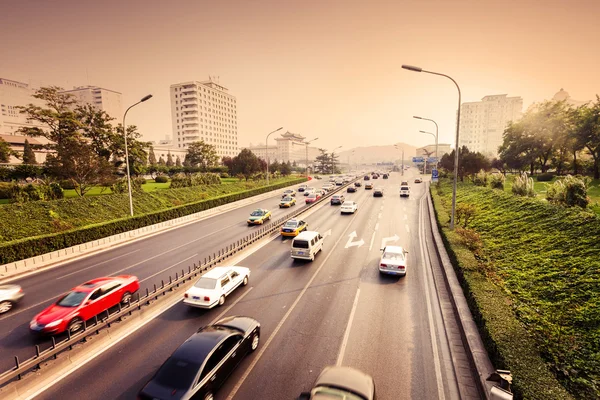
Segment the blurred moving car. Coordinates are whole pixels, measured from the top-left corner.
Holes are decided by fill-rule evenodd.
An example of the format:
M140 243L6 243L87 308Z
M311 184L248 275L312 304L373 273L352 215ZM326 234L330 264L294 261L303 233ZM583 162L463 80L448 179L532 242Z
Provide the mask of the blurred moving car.
M370 177L367 175L365 175L363 179L366 181L370 180Z
M306 204L313 203L317 201L322 197L320 193L321 192L313 192L306 197L305 202Z
M139 290L139 281L136 276L128 275L121 275L113 277L104 277L91 280L76 287L61 297L57 301L35 316L30 323L30 329L31 333L48 334L58 334L68 330L72 333L76 332L83 328L84 322L120 303L124 306L130 302L133 294Z
M296 191L292 189L288 189L283 192L282 198L285 197L290 197L288 196L295 197L296 195Z
M374 197L382 197L384 192L383 193L383 188L375 188L373 194Z
M410 187L407 185L401 185L400 190L400 197L409 197L410 193Z
M247 354L254 351L258 348L260 340L260 323L253 318L242 316L232 316L220 320L214 324L201 328L176 349L138 393L138 400L170 400L189 399L212 400L216 391Z
M345 200L345 196L341 194L337 195L333 195L330 200L330 204L333 205L341 205Z
M265 222L271 218L271 213L269 210L263 209L255 209L250 215L249 219L247 220L247 224L250 225L264 224Z
M282 199L279 204L279 208L288 208L296 204L296 199L292 197L288 196L283 198Z
M305 190L308 186L307 184L301 184L298 189L298 192L304 192Z
M349 193L353 193L357 191L356 186L348 186L347 191Z
M310 194L315 192L316 190L315 188L311 187L307 187L304 191L304 196L308 196Z
M379 272L385 274L402 275L406 275L407 257L408 252L399 246L387 246L382 249L382 255L379 264Z
M401 184L401 186L408 186L408 181L402 181Z
M383 174L383 179L388 179L388 174Z
M22 288L18 285L14 284L8 284L4 285L0 285L0 315L9 311L21 300L24 295Z
M418 177L416 179L415 177L414 183L421 183L423 182L422 178Z
M293 237L297 236L301 232L307 230L307 224L304 220L292 219L285 223L282 227L280 231L282 237Z
M249 268L237 266L224 266L222 267L215 267L201 276L199 280L189 289L184 294L184 298L183 303L193 307L209 309L218 305L221 306L225 303L225 298L235 289L241 285L245 286L248 284L250 272Z
M341 206L340 210L341 214L345 214L349 213L353 214L357 211L358 207L358 203L357 203L353 201L345 201Z
M365 184L365 190L369 190L373 189L373 185L369 183L367 184Z
M362 185L360 181L358 181L354 183L354 186L357 187L361 187Z
M317 379L312 390L308 392L301 393L297 400L326 400L330 399L351 400L376 400L375 384L372 377L354 368L338 366L329 366L323 370Z

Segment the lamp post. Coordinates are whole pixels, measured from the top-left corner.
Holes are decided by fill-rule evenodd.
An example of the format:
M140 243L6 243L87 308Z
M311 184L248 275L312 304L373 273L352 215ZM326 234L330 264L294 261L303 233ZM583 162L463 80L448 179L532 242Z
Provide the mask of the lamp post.
M266 138L265 147L265 153L267 168L266 166L267 185L268 187L269 183L269 165L268 146L268 139L270 135L282 129L284 127L281 127L269 133Z
M425 118L418 116L413 116L413 118L418 119L429 121L433 122L434 123L436 127L435 138L435 146L436 144L435 151L435 155L438 160L438 162L436 162L436 169L439 161L438 146L438 125L435 121L431 119ZM430 133L421 131L419 132L426 133Z
M453 78L449 76L444 74L431 71L424 70L419 67L408 65L402 65L402 68L405 69L416 72L423 72L431 74L445 77L451 80L455 85L458 91L458 103L457 120L456 127L455 150L453 189L452 207L451 214L450 229L454 229L455 221L456 200L457 184L458 167L459 157L459 127L460 123L461 101L461 93L460 88L458 84Z
M306 151L306 177L308 180L308 144L309 144L319 139L318 138L318 137L307 142L303 142L305 143Z
M431 132L423 131L421 129L420 133L429 134L433 136L434 136L435 141L436 145L436 160L437 158L437 135ZM426 169L425 167L424 170L424 174L426 174ZM426 168L427 162L427 161L425 161L425 166ZM436 169L437 167L437 160L436 162Z
M332 150L332 174L335 174L335 160L334 158L335 154L335 150L337 150L343 147L344 146L340 146Z
M400 149L397 145L394 145L395 148L402 151L401 166L401 176L405 175L404 174L404 148Z
M123 118L123 131L125 147L126 168L128 188L129 203L130 209L130 216L134 215L132 199L132 191L130 175L130 169L128 153L127 132L125 121L126 121L126 116L129 110L133 107L152 98L151 94L144 96L141 100L134 104L129 107L125 112Z

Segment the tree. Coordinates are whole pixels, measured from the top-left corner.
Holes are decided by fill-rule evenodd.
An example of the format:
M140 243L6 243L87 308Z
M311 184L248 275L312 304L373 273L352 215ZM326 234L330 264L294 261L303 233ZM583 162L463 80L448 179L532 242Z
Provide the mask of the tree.
M154 150L155 149L151 146L149 149L148 163L152 166L156 166L157 165L157 161L156 156Z
M466 146L461 147L459 151L458 177L462 182L465 176L471 176L477 174L480 170L488 171L491 167L490 161L482 154L478 152L470 152ZM454 168L455 150L452 151L452 152L443 156L439 163L439 167L453 173Z
M282 163L280 167L280 171L283 176L288 176L291 174L292 170L291 163L290 165L289 161L286 163Z
M37 164L37 161L35 155L31 146L28 140L26 139L24 143L24 147L23 154L22 159L23 157L23 164Z
M4 140L4 139L0 138L0 163L9 163L10 161L10 157L15 154L15 153L11 148L9 143Z
M255 154L248 149L243 149L239 154L232 159L232 166L231 171L232 175L236 175L241 174L247 180L253 175L261 171L261 165L260 161Z
M158 161L158 165L162 166L166 166L166 162L165 161L162 157L163 156L161 156Z
M230 174L233 174L233 158L228 156L226 156L222 158L222 164L227 167Z
M189 163L190 166L199 166L205 171L212 167L217 166L219 159L214 145L208 144L201 140L196 142L191 143L188 147L186 156L185 160Z
M594 179L600 179L600 98L598 95L594 104L582 110L580 119L577 126L576 134L580 142L592 157L594 162L593 169Z
M326 149L319 148L320 155L316 157L315 161L316 159L317 164L315 168L316 172L324 174L328 174L330 166L331 162L330 161L330 157L326 150Z
M115 119L111 117L104 111L96 109L92 104L88 104L81 106L77 106L74 111L75 116L79 123L79 131L83 137L87 138L92 150L98 155L104 158L108 161L115 157L115 154L120 152L121 146L124 151L124 139L117 137L122 133L122 129L116 131L110 122ZM128 136L128 141L131 139Z
M505 163L508 168L513 170L522 171L528 166L530 167L530 172L532 175L535 167L535 144L532 136L526 133L523 125L519 122L511 122L503 134L503 143L499 148L499 158Z
M149 142L143 142L137 139L142 138L135 125L127 125L127 147L129 158L130 170L130 174L138 176L145 172L148 161L148 150L151 145ZM115 167L123 169L125 160L125 143L123 135L123 128L120 123L115 129L118 134L114 136L113 153L112 159Z
M174 165L173 157L172 156L169 149L167 156L166 166L169 167L173 167Z
M176 161L175 163L176 167L182 167L182 163L179 156L176 156Z

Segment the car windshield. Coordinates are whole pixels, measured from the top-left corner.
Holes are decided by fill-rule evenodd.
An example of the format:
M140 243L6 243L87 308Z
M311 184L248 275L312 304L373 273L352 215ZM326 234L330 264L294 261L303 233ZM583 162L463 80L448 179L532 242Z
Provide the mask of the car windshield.
M287 202L292 200L292 198L290 197L286 197L282 199L283 202Z
M216 285L216 279L208 278L202 278L198 280L194 286L194 287L202 289L215 289Z
M56 303L58 305L64 307L75 307L81 304L86 297L90 293L86 292L75 291L69 293Z
M408 190L408 187L407 186L403 186L402 188L401 186L401 190Z
M311 398L327 400L337 400L335 399L344 400L364 400L364 398L353 393L331 387L319 386L313 390Z
M284 226L290 228L294 228L299 224L295 221L289 221L287 222L286 222Z
M310 198L316 198L317 197L316 194L311 194L307 197Z
M393 260L397 260L401 261L404 260L404 255L401 253L386 251L385 253L384 251L383 257L384 259Z
M251 213L251 216L260 216L264 215L264 211L260 210L256 210Z
M340 196L336 195L332 196L332 199L340 199Z
M200 368L200 364L191 363L191 362L170 357L159 369L152 380L161 386L174 389L187 389L191 387Z

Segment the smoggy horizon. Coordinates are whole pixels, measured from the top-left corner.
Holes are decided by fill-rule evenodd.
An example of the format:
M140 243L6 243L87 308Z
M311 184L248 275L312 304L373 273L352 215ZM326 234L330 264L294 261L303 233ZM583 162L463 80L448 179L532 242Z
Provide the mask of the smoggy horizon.
M313 145L324 148L386 145L401 142L421 147L432 142L432 137L417 132L435 129L429 122L412 119L413 114L436 120L440 128L440 143L454 143L457 92L452 82L444 78L400 69L406 63L452 76L460 84L463 102L479 101L485 95L504 94L523 97L525 110L530 104L552 98L562 87L576 100L593 100L600 91L600 77L595 71L600 55L592 50L594 38L600 37L600 2L578 1L522 1L515 5L498 1L442 1L394 2L311 1L299 3L270 1L231 1L209 4L193 1L170 3L153 0L82 2L70 0L51 2L34 0L3 4L0 19L4 41L0 77L30 83L36 86L57 85L69 90L74 86L95 85L123 93L123 109L151 92L154 98L128 113L128 123L137 125L145 140L159 140L172 135L169 85L192 80L203 81L213 75L238 99L238 147L264 142L266 134L279 127L319 140Z

